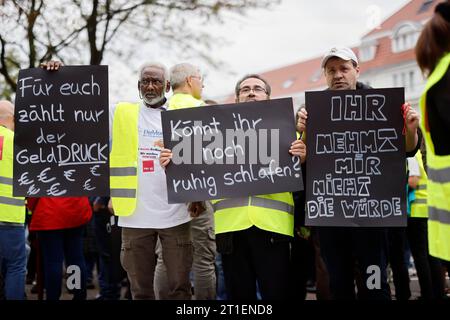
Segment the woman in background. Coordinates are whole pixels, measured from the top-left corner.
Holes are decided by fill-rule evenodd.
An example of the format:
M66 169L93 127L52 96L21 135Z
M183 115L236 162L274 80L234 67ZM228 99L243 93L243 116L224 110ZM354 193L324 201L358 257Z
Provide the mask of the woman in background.
M425 26L418 40L416 47L416 57L419 66L428 79L425 89L420 101L422 117L421 123L422 131L424 135L427 149L428 181L427 190L429 195L427 200L429 217L428 223L429 243L429 251L431 255L450 262L450 135L450 1L444 1L436 6L434 15Z

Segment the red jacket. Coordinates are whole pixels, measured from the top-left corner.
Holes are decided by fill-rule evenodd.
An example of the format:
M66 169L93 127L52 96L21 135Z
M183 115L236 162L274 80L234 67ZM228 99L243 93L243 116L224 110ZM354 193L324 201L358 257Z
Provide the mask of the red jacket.
M30 231L43 230L54 230L78 227L88 222L93 214L87 197L44 197L42 198L27 198L27 207L31 210L32 214L30 226Z

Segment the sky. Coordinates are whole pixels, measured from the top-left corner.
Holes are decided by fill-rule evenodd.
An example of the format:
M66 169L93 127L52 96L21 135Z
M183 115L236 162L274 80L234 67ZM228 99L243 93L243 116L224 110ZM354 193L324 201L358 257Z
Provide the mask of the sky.
M198 65L205 76L203 98L220 100L232 93L236 81L247 73L260 73L323 55L329 48L342 45L349 46L358 45L362 36L377 26L384 20L406 4L410 0L282 0L280 4L273 5L271 9L252 9L243 17L230 14L226 15L225 22L220 25L213 24L206 26L212 36L222 38L226 44L215 43L208 54L223 63L220 70L215 69L200 59L170 56L162 51L160 61L168 66L181 62L190 62ZM110 67L110 91L111 103L124 100L137 100L137 67L133 68L117 59L112 57L105 60ZM156 43L152 48L148 45L148 50L154 52Z

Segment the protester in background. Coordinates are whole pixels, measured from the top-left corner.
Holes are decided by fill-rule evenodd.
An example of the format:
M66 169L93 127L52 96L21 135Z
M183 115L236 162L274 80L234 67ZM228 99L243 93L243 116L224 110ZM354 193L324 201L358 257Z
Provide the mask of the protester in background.
M426 23L418 40L415 50L418 64L422 71L428 78L427 84L420 100L420 104L422 115L421 128L424 135L427 150L428 182L427 186L428 196L427 200L428 210L428 236L429 252L433 256L450 262L450 138L450 112L449 108L450 102L450 2L446 1L437 5L433 17Z
M286 192L274 194L253 196L249 197L213 200L217 250L221 253L227 291L227 298L233 300L257 300L257 283L261 294L261 298L265 300L273 300L290 299L292 278L291 269L291 253L290 246L294 231L294 201L291 193ZM236 102L245 102L270 100L271 86L261 76L253 74L245 76L235 85ZM289 153L294 156L299 156L303 163L306 153L305 144L299 139L292 143ZM167 166L172 156L171 150L163 149L161 153L160 160L162 166Z
M0 289L7 300L21 300L25 298L25 288L26 266L27 259L26 255L25 236L25 205L23 197L13 197L13 155L14 133L14 108L13 104L7 101L0 101L0 268L1 280Z
M111 213L108 208L109 197L92 197L90 200L93 212L93 218L95 234L95 238L99 257L98 273L99 293L95 300L119 300L121 296L121 281L125 278L126 274L120 263L120 252L121 244L120 229L117 225L118 218Z
M420 287L421 299L427 300L443 298L445 294L445 289L441 280L441 273L442 267L440 260L429 255L428 250L428 233L427 229L428 211L427 200L428 196L427 183L427 175L423 164L421 151L418 151L415 157L408 158L409 177L408 182L408 187L414 195L411 205L411 213L408 219L407 234L409 243L415 266Z
M316 227L319 237L321 253L326 265L330 279L330 288L333 299L355 299L355 261L358 267L356 274L360 276L362 285L358 286L358 298L363 299L390 300L390 290L387 281L387 257L386 228L368 227L349 228L341 227ZM331 49L322 59L322 66L329 90L353 90L368 89L369 87L357 81L359 74L358 60L355 54L350 48L340 47ZM414 156L420 145L421 139L417 132L418 120L418 114L406 103L402 108L405 120L406 134L405 140L407 156ZM368 277L367 268L373 265L379 266L381 273L381 288L370 290L365 286ZM306 134L307 113L305 109L301 109L298 114L297 130ZM315 106L307 106L308 109Z
M208 201L195 204L204 207L205 211L191 221L191 231L194 250L192 270L194 287L195 300L214 300L216 297L216 278L215 267L216 247L212 204ZM168 111L201 106L205 105L205 102L201 100L202 96L203 84L202 76L198 67L188 63L181 63L172 67L170 71L170 83L174 94L169 100L168 104L169 106ZM162 282L167 278L162 263L161 254L159 254L155 282L155 291L157 291L160 298L165 298L168 294L163 291L168 286Z
M27 206L32 213L30 231L36 231L43 263L44 285L47 300L60 300L63 277L63 261L65 265L66 274L69 275L74 272L80 276L80 283L81 287L73 289L74 300L86 300L86 269L83 248L83 237L84 229L91 218L92 212L87 197L43 197L41 198L27 198ZM67 269L73 265L74 269Z

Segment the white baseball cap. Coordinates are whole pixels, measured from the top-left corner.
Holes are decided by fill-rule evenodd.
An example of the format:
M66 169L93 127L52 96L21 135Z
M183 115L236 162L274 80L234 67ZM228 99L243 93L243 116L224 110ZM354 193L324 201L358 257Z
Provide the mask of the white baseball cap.
M323 58L321 64L321 68L325 68L325 66L328 60L333 57L337 57L347 61L352 60L358 65L358 60L355 54L350 48L346 47L332 47Z

